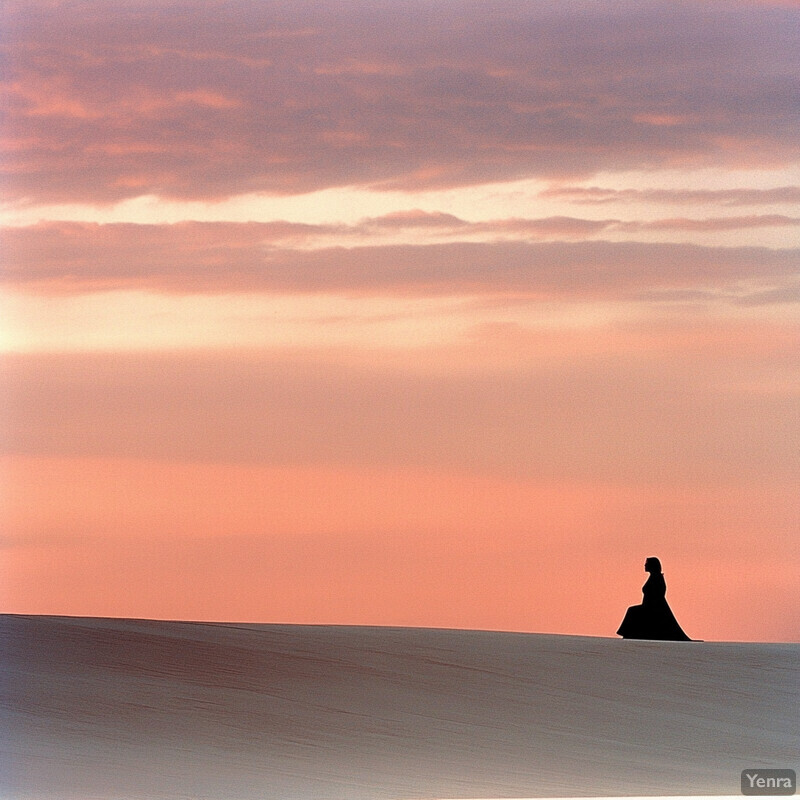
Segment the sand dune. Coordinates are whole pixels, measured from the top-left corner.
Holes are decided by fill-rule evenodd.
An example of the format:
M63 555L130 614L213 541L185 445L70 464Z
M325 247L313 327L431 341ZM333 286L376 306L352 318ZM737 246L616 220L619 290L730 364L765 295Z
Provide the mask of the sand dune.
M194 798L235 800L372 800L380 798L440 798L676 794L737 794L743 767L797 767L800 646L775 644L634 642L598 638L447 630L321 626L217 624L74 618L4 616L0 618L2 658L2 797L7 798Z

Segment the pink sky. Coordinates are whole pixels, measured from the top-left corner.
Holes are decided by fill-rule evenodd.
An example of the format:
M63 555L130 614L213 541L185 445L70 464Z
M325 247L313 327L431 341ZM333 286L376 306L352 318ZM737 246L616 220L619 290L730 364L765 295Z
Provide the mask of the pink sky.
M263 621L455 626L612 636L627 606L639 601L646 556L662 558L673 608L689 635L707 639L800 640L797 594L800 463L800 149L797 135L798 7L781 2L520 3L76 2L9 2L3 32L1 352L4 416L0 430L2 607L9 612Z

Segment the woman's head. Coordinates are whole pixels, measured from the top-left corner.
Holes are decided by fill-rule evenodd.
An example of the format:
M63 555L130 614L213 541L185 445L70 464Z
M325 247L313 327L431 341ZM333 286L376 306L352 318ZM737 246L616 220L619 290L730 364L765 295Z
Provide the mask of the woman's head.
M656 557L650 557L646 559L645 566L645 571L652 573L661 573L662 570L660 560Z

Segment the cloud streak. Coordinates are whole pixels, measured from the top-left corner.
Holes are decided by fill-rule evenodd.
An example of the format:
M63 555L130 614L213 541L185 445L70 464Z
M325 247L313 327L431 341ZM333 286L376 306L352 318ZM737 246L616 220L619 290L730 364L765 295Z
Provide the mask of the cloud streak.
M43 223L32 227L6 229L2 281L8 288L45 293L82 292L118 289L187 293L270 292L440 295L521 293L559 298L621 298L654 289L727 288L743 282L756 290L771 290L793 284L800 270L800 251L747 247L713 248L687 244L593 241L565 242L504 241L435 243L424 245L396 244L300 249L279 244L286 236L306 236L313 227L283 223L182 223L166 226L153 225L74 223ZM517 221L514 226L542 223Z
M301 193L332 186L355 185L414 190L538 176L585 176L601 170L719 165L746 166L787 164L800 157L797 135L798 48L795 9L743 4L663 2L599 4L577 0L564 4L468 3L455 6L415 2L398 5L226 1L192 9L190 26L182 2L134 2L105 5L69 0L60 3L8 2L1 48L6 58L3 181L6 199L34 202L67 201L109 202L146 193L175 198L219 198L248 192Z

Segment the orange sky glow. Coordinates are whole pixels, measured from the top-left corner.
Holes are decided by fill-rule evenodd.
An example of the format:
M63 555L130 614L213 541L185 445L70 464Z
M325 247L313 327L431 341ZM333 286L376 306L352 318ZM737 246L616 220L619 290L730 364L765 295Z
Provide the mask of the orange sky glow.
M798 7L782 2L529 3L264 3L230 0L186 7L176 0L102 4L11 0L0 41L5 59L0 167L2 246L0 297L0 603L6 612L273 622L445 626L613 636L627 606L639 602L645 557L661 557L674 612L689 635L708 640L800 641L796 575L800 569L800 146L797 135Z

